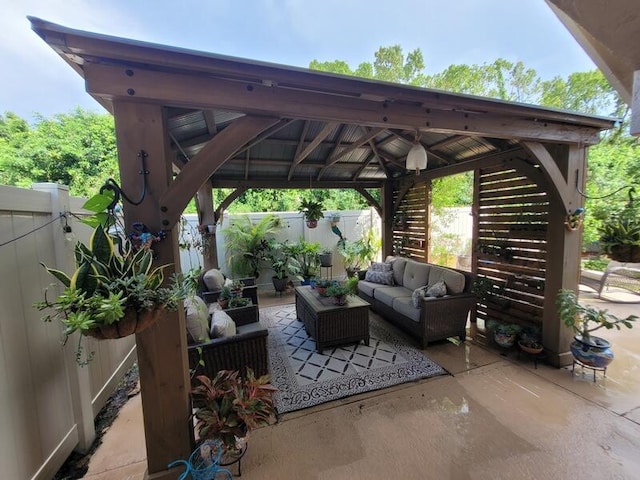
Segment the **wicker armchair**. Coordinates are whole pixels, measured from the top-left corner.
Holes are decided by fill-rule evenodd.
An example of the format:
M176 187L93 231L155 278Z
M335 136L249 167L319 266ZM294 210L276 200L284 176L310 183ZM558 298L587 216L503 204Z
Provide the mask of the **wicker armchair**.
M219 370L238 370L244 377L247 367L252 368L256 375L260 376L268 373L268 365L267 342L268 330L261 325L258 320L244 325L237 325L237 335L212 339L207 343L188 346L189 365L194 374L192 378L203 374L213 378Z

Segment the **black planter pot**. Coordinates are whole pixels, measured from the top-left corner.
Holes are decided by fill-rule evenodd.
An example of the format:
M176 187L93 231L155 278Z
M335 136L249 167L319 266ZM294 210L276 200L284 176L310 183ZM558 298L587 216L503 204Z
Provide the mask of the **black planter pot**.
M286 290L286 286L289 280L289 277L287 276L280 278L273 276L272 279L273 284L276 292L283 292Z
M333 254L331 253L323 253L319 255L321 266L322 267L331 267L332 265L332 258Z

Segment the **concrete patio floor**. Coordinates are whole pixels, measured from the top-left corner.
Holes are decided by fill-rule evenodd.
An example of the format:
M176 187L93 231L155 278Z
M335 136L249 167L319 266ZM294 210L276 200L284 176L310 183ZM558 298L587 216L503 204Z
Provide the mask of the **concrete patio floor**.
M616 357L605 377L599 372L595 383L591 371L556 369L541 363L536 370L531 359L517 359L515 350L503 356L498 350L486 348L470 340L459 346L446 342L429 346L424 352L453 375L423 380L333 402L282 416L277 424L254 432L242 464L242 479L324 479L548 479L581 478L640 479L640 382L636 377L640 372L640 324L631 330L599 332L612 343ZM137 480L143 478L147 466L140 395L127 402L92 458L85 478L93 480ZM580 292L582 301L603 307L620 316L640 313L640 304L618 304L597 299L590 288ZM276 297L267 293L260 298L261 306L292 302L293 296Z

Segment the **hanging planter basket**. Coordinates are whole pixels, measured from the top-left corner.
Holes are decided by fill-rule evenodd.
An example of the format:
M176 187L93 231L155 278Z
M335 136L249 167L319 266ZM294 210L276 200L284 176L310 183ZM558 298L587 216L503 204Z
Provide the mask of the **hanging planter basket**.
M144 331L156 322L164 308L160 307L151 310L146 310L139 312L132 308L125 309L125 316L117 322L110 325L101 325L98 327L90 329L83 333L88 336L98 339L114 339L123 338L130 335Z
M318 223L318 221L316 220L307 220L306 223L307 227L311 229L316 228Z

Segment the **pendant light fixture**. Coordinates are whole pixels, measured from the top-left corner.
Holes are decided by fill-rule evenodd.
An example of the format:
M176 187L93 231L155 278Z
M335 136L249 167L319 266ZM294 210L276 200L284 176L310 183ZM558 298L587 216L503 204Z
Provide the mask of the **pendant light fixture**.
M414 143L407 155L406 162L406 169L415 171L417 176L420 174L420 170L426 169L427 165L427 153L423 145L420 143L418 131L416 129L416 133Z

